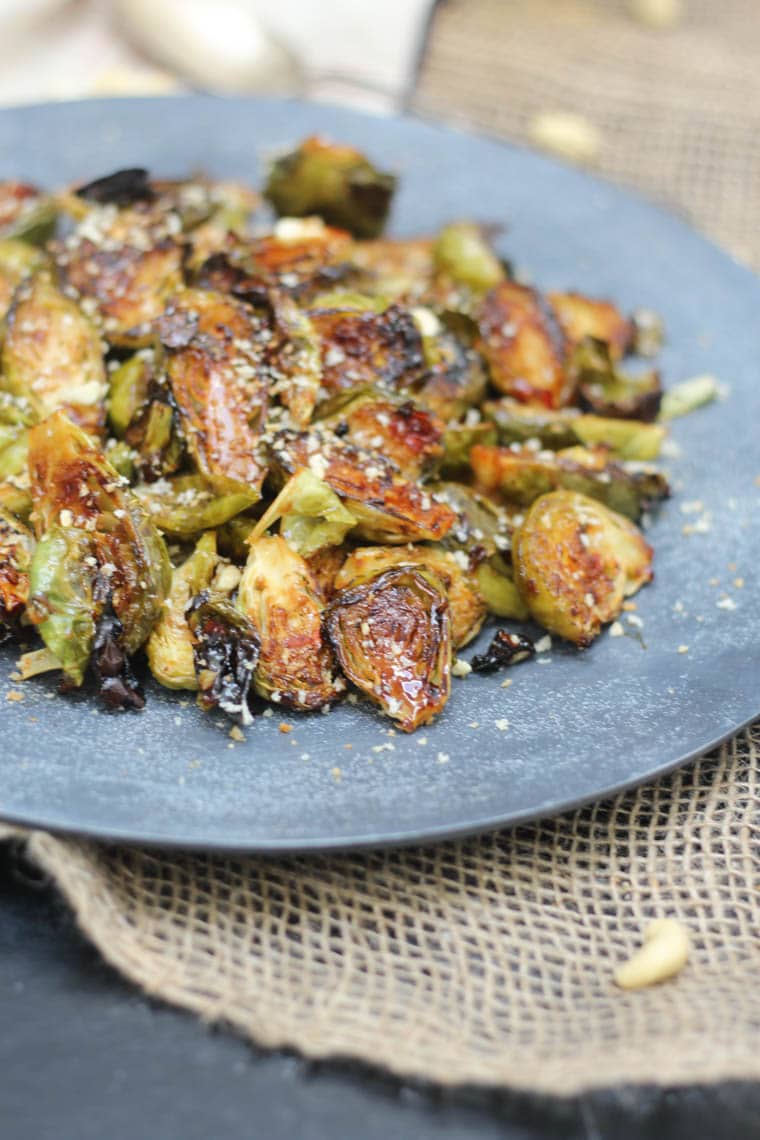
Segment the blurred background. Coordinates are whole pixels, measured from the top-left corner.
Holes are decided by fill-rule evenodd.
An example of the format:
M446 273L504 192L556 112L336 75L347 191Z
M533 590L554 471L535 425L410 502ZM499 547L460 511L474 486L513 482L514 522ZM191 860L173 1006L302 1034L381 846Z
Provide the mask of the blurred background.
M404 110L465 124L547 150L631 186L677 210L742 261L760 268L760 14L756 0L461 0L258 0L0 0L0 104L105 96L171 95L195 89L224 93L282 93L340 102L381 113Z

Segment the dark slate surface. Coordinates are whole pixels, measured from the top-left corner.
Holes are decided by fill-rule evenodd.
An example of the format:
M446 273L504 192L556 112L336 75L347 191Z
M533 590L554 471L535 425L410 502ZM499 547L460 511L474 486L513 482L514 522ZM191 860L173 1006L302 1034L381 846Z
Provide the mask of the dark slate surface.
M120 165L147 164L160 174L182 174L202 165L215 175L258 178L258 156L316 130L359 145L402 176L392 229L400 234L433 229L446 220L467 214L506 225L502 248L542 286L572 285L617 299L625 309L647 304L664 314L670 335L662 366L671 381L709 370L731 385L731 398L678 423L674 432L685 453L670 464L681 501L701 500L713 517L711 534L684 539L678 499L666 507L652 529L658 579L639 598L646 648L634 637L602 638L586 654L558 647L550 662L521 665L507 693L499 676L455 682L452 700L437 724L411 737L393 737L394 751L371 752L388 741L388 722L360 707L302 719L289 737L277 733L278 717L257 720L244 745L230 746L225 725L180 705L176 695L151 689L146 713L116 717L98 710L89 695L49 701L45 679L28 686L23 704L3 700L13 654L0 649L0 707L4 727L0 763L0 816L107 836L189 845L273 849L337 846L452 834L552 812L643 779L702 750L760 712L760 607L751 603L758 586L758 386L760 282L677 220L613 187L523 150L413 121L375 118L324 106L194 97L174 100L95 101L0 112L0 151L5 172L52 184L93 177ZM730 583L729 561L746 582L733 611L717 608L713 576ZM512 726L504 733L493 724L506 716Z

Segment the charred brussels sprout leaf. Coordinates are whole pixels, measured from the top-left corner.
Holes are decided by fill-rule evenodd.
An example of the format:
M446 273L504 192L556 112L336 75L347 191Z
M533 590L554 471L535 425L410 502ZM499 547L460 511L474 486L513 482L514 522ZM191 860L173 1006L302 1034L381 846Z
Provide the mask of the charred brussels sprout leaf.
M575 448L568 452L556 454L525 449L520 451L476 445L471 452L471 464L479 485L487 491L499 491L510 502L526 507L544 493L560 488L576 491L599 500L612 509L636 519L650 506L668 496L669 488L663 476L656 471L629 471L620 465L608 460L606 449L590 450Z
M260 647L259 637L251 622L227 600L203 590L189 605L187 616L194 647L194 666L197 679L199 705L207 712L218 707L242 724L250 724L252 720L248 702L252 679L259 659Z
M99 688L99 695L109 709L142 709L145 703L142 688L133 674L129 657L124 647L124 627L114 612L110 592L106 599L104 609L97 623L92 649L92 665Z
M502 629L497 631L484 654L474 656L470 662L473 672L488 673L516 664L531 657L535 654L535 646L532 640L526 636Z
M341 545L345 536L356 524L356 519L343 505L337 495L308 468L304 468L288 480L280 493L256 525L251 534L250 541L254 541L279 520L280 524L280 533L287 541L290 547L305 558L326 546Z
M206 532L198 542L192 554L173 571L170 589L162 613L147 642L146 650L151 671L158 682L168 688L194 690L198 688L195 668L193 639L185 614L190 601L209 586L217 564L216 539L214 532Z
M0 359L3 373L2 386L13 394L27 399L39 418L65 407L70 416L90 430L97 430L103 423L102 403L107 389L103 352L98 332L78 306L55 286L47 273L42 272L20 285L6 320L6 330Z
M431 332L423 334L423 342L426 367L422 378L414 387L415 401L439 416L446 422L464 416L469 409L476 406L483 398L487 385L487 379L480 355L437 321Z
M658 371L651 369L636 375L625 373L617 367L609 346L603 341L588 336L576 348L571 357L571 370L577 378L578 390L581 406L601 416L627 418L650 422L657 418L662 399L662 388Z
M122 207L132 205L137 202L150 202L154 200L155 194L151 186L148 171L142 167L123 169L99 178L79 187L75 192L79 198L102 205L108 204Z
M43 553L37 547L34 564L43 575L44 543L51 528L59 526L65 535L71 535L72 554L66 555L60 539L54 549L67 563L82 562L82 566L63 567L65 583L78 582L79 598L96 623L108 598L122 627L123 649L131 655L145 642L159 614L170 583L170 566L165 544L142 508L114 470L81 429L72 424L61 411L31 429L29 463L36 530L42 539ZM54 602L41 587L34 587L40 614ZM63 661L64 657L43 633L47 644ZM96 584L83 591L81 585L86 580Z
M424 489L398 475L393 464L382 457L351 446L327 432L297 432L283 431L275 436L270 446L273 463L284 476L292 474L307 466L341 498L357 521L359 534L371 541L395 543L413 540L438 540L447 533L455 521L455 514L446 505L438 502Z
M305 710L318 709L336 697L343 687L339 678L335 678L332 653L322 634L323 603L319 586L304 560L279 536L262 536L252 543L240 585L237 604L255 628L261 644L261 652L255 675L255 689L260 696L290 708Z
M468 643L479 632L487 612L485 602L478 587L476 577L465 561L464 568L460 563L460 556L436 546L407 546L401 548L373 547L359 547L344 561L334 580L334 589L346 589L375 577L390 568L403 565L420 567L433 573L440 582L449 601L452 644L455 649Z
M652 551L633 522L582 494L561 490L542 496L533 504L514 537L513 554L516 581L533 617L549 630L581 646L587 646L598 634L603 623L610 622L619 614L624 600L652 578Z
M342 669L350 681L375 701L408 733L428 722L444 707L450 693L451 639L449 608L440 580L430 572L418 567L398 566L356 586L338 592L330 603L326 614L325 627Z
M264 194L278 214L296 217L317 214L329 223L346 228L359 238L375 238L382 231L396 185L396 179L392 174L380 172L357 150L312 137L305 140L298 149L280 158L272 165Z
M159 322L159 333L167 358L167 375L189 451L202 475L221 492L248 490L259 493L266 470L256 453L268 403L268 377L262 363L261 330L252 311L245 304L219 294L197 290L186 290L175 298Z
M0 507L0 642L4 639L5 633L17 623L21 617L29 597L29 575L34 542L31 531L14 515Z
M436 270L444 274L457 283L468 287L476 292L485 292L505 279L504 268L492 248L482 227L472 222L464 221L450 224L441 230L435 244L433 254Z

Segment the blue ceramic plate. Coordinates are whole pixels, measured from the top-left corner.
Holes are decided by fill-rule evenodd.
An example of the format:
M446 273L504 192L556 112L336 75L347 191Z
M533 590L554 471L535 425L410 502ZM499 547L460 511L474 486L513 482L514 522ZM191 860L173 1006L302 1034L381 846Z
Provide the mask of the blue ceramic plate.
M389 722L367 708L343 706L326 715L289 716L296 729L288 735L278 732L279 717L257 718L242 744L229 740L227 723L150 684L144 714L109 715L87 694L53 698L55 683L42 679L25 685L23 702L6 701L15 654L0 648L0 817L46 828L146 843L259 851L287 851L404 842L470 833L560 811L651 778L710 748L760 713L760 608L758 601L760 466L760 282L678 220L621 190L532 153L446 128L291 101L191 98L100 101L7 110L0 113L0 177L17 176L51 186L97 176L121 166L146 165L159 175L181 175L203 167L213 175L259 180L261 156L317 131L357 145L402 177L391 230L400 235L433 230L447 220L467 215L504 224L503 250L542 287L571 287L616 299L625 310L643 304L663 314L669 334L661 365L669 382L710 371L728 385L729 397L676 423L673 433L682 455L668 462L676 492L649 532L656 549L656 581L636 599L643 628L624 637L603 636L585 653L563 646L512 671L513 685L504 690L501 675L455 681L451 701L436 724L411 736L389 733ZM481 650L493 632L487 629L465 655ZM704 532L686 537L681 530L698 519Z

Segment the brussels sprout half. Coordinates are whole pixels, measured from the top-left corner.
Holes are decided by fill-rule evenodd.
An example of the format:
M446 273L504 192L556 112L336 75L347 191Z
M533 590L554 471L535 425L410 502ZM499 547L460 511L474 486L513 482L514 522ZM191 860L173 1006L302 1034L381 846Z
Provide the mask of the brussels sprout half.
M213 531L209 531L200 538L194 550L182 564L173 570L170 589L160 616L146 644L146 651L151 672L158 682L168 688L196 690L198 686L196 674L193 637L185 614L190 601L209 586L217 564L216 537Z
M337 697L344 687L341 678L336 676L332 651L324 639L322 629L323 605L320 588L303 558L295 552L281 536L262 536L252 542L238 591L237 606L252 624L260 641L261 652L254 676L255 691L261 696L289 708L306 711L318 709Z
M344 507L337 495L308 468L303 468L288 480L279 494L251 531L249 542L254 542L279 520L280 532L294 551L306 558L327 546L336 546L342 543L346 534L357 524L354 515Z
M319 215L332 224L344 227L360 238L375 238L381 232L387 216L396 184L395 175L379 171L362 153L349 146L335 144L314 136L304 140L296 150L282 156L272 164L264 192L265 196L280 216L302 217L313 214Z
M135 652L147 638L159 614L170 583L171 569L165 543L137 500L124 485L121 478L87 436L59 410L30 430L29 468L36 530L40 540L32 563L37 575L35 622L56 618L55 590L50 594L44 583L58 574L66 582L59 592L63 597L69 587L80 608L89 613L92 627L110 603L122 628L121 643L127 655ZM45 631L54 627L42 623L41 632L50 649L64 662L60 646L51 643ZM81 670L78 664L70 674L77 683L81 683ZM77 617L77 628L88 624L83 617ZM83 648L76 661L87 658Z
M513 540L513 558L516 582L532 616L547 629L580 646L587 646L599 634L602 624L612 621L620 612L624 600L652 578L652 550L631 521L582 494L567 490L558 490L542 496L532 505Z
M482 408L483 414L495 425L499 443L505 445L537 440L547 448L556 449L580 444L585 445L606 444L619 459L649 461L657 457L666 434L664 426L640 421L585 414L574 408L552 411L522 404L515 400L505 397L499 400L485 402Z
M336 593L326 611L325 628L341 667L349 680L372 699L407 733L428 722L444 707L450 693L451 639L449 606L440 578L421 567L402 565L386 570L370 579Z
M41 245L53 235L57 212L54 199L44 194L34 186L10 180L0 183L0 239L9 239L22 241L35 245Z
M392 463L405 478L415 480L428 473L444 455L446 432L444 423L431 412L417 407L411 400L390 400L369 392L358 396L346 404L337 412L321 422L348 443L365 450L379 452Z
M95 327L76 304L56 287L47 272L37 273L19 286L6 319L6 328L0 357L1 385L9 392L28 401L36 416L41 419L60 408L65 408L71 417L92 429L103 425L104 419L102 404L107 391L106 374L100 337Z
M377 576L389 568L403 565L421 567L430 571L439 580L449 602L452 646L458 649L473 639L480 630L487 613L486 605L478 587L476 576L470 569L466 559L464 568L457 554L435 546L408 545L403 547L361 547L352 552L343 563L334 580L335 590L350 588Z
M282 475L292 474L304 467L309 468L341 498L357 521L357 533L370 541L396 543L414 540L438 540L448 532L456 519L452 509L438 502L422 487L399 476L391 463L382 456L353 447L328 432L308 432L283 431L275 435L269 447L273 463Z
M220 294L198 290L186 290L174 298L159 321L158 329L166 359L166 371L187 447L200 472L219 492L248 491L258 494L266 471L256 452L268 405L268 377L262 361L269 334L246 304Z
M657 419L663 396L659 373L652 368L635 375L624 373L616 364L614 355L606 342L589 336L579 343L570 356L570 369L577 381L580 406L601 416L627 418L648 422Z
M134 489L134 493L147 512L152 522L163 532L172 538L183 539L191 538L205 530L219 527L233 520L257 501L258 496L255 492L241 489L219 494L199 475L183 475L170 478L164 478L150 484L138 484ZM253 524L252 520L247 520L248 530Z

